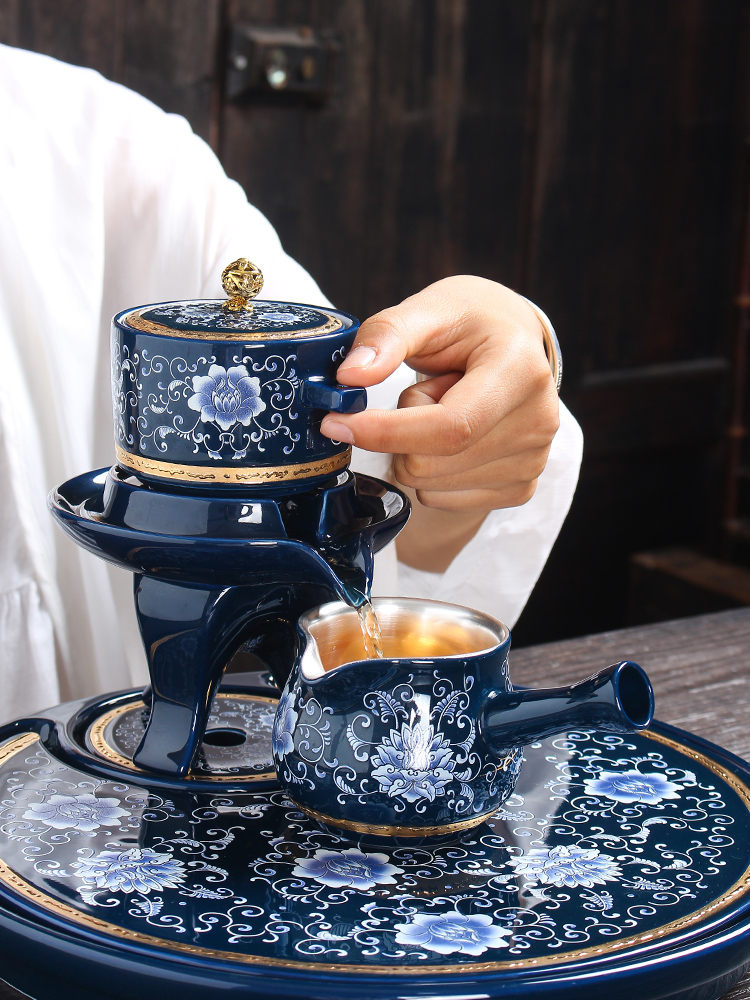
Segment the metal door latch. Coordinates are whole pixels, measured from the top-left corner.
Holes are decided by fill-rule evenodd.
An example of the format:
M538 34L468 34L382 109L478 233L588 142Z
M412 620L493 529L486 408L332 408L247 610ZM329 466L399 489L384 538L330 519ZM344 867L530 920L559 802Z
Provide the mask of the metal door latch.
M339 47L333 39L323 37L308 27L267 27L233 26L229 33L225 94L228 99L235 100L247 96L279 94L292 95L316 102L324 101L331 93L334 59Z

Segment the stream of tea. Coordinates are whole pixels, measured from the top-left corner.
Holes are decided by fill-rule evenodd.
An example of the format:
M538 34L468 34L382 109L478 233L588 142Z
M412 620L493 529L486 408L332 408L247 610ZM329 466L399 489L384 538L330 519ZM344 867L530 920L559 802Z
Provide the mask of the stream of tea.
M382 637L379 623L375 612L369 600L365 599L364 603L357 608L364 644L367 659L383 658L384 654L382 644Z

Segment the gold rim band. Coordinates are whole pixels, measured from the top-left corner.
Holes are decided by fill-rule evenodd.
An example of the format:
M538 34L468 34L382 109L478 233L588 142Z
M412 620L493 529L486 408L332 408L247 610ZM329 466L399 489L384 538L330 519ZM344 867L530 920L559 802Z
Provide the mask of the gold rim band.
M474 827L491 817L497 810L493 810L480 816L457 822L423 827L382 825L361 823L354 821L333 818L323 813L306 807L295 801L296 805L304 812L312 818L320 822L336 827L341 827L353 832L375 835L385 837L420 837L454 833Z
M269 968L282 968L338 974L396 975L405 976L480 973L487 973L573 963L590 958L602 958L638 945L656 947L664 937L686 929L722 909L750 888L750 868L720 897L707 906L652 930L589 948L525 959L454 964L409 966L385 966L300 961L217 950L165 939L120 927L50 896L18 875L4 861L0 860L0 881L32 903L49 912L57 914L74 923L119 939L169 952ZM750 788L735 775L725 770L718 762L663 735L644 730L641 735L675 749L689 759L696 760L718 776L736 792L750 812ZM39 740L38 733L26 733L11 739L0 748L0 763L17 754Z
M87 732L86 739L92 750L107 761L125 769L136 776L148 777L148 772L134 764L133 760L118 751L106 740L105 733L109 724L128 711L146 707L140 697L112 709L96 719ZM189 773L182 778L186 781L218 782L241 784L263 781L276 780L276 770L243 774L216 774L205 772L195 774ZM217 693L217 698L267 702L277 706L279 699L265 696Z
M319 309L320 314L326 317L326 322L317 327L296 331L258 331L238 329L214 330L186 330L176 329L144 318L141 314L152 306L145 309L137 309L121 318L121 322L132 329L167 337L214 342L224 341L239 342L289 340L302 339L326 335L342 328L344 322L341 318ZM244 313L249 324L252 320L252 308L247 308Z
M261 485L265 484L308 479L331 474L345 468L351 460L351 447L324 460L279 466L256 467L250 466L212 468L205 465L185 465L132 455L115 445L117 463L138 472L171 481L213 484Z

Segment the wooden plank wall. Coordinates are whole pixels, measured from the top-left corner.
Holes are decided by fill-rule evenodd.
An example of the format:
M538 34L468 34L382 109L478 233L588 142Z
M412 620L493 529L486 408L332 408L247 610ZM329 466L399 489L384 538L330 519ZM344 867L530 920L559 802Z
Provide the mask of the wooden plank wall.
M289 0L229 0L230 22L301 23L314 12L314 27L332 27L342 42L336 93L323 109L225 106L221 129L221 154L230 174L241 179L284 233L287 242L318 277L324 289L338 304L364 315L399 300L441 276L466 270L510 281L519 247L531 5L523 1L479 5L466 0L402 0L305 3ZM284 181L272 188L268 181L274 169ZM267 159L251 154L259 147L272 151ZM300 170L300 164L314 162L313 170Z
M525 626L556 606L572 627L569 634L607 627L620 615L627 585L625 562L630 552L682 542L705 542L718 522L721 491L721 443L726 403L728 338L735 278L747 104L748 4L681 0L643 4L628 0L565 0L546 4L542 21L540 91L527 285L530 295L547 306L563 332L568 377L564 397L585 428L586 465L573 511L546 575L527 610ZM569 588L569 568L579 560L585 588Z
M186 116L278 229L287 249L307 266L337 305L364 316L449 273L477 273L511 284L540 303L554 319L563 343L566 369L563 397L583 425L587 457L574 506L552 557L514 636L523 643L619 626L625 618L628 555L642 548L707 541L717 520L721 487L721 451L744 141L748 130L748 54L750 6L745 0L306 0L0 0L0 40L92 67ZM307 25L334 33L341 45L333 96L323 105L221 100L225 30L232 24Z

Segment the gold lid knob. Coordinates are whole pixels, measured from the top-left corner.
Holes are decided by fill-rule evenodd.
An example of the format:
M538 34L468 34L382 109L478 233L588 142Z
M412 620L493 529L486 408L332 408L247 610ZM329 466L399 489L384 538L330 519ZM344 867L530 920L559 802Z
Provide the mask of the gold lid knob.
M263 286L263 276L261 270L251 262L243 257L226 266L221 275L222 286L229 298L223 305L224 310L234 312L252 309L251 301L261 290Z

